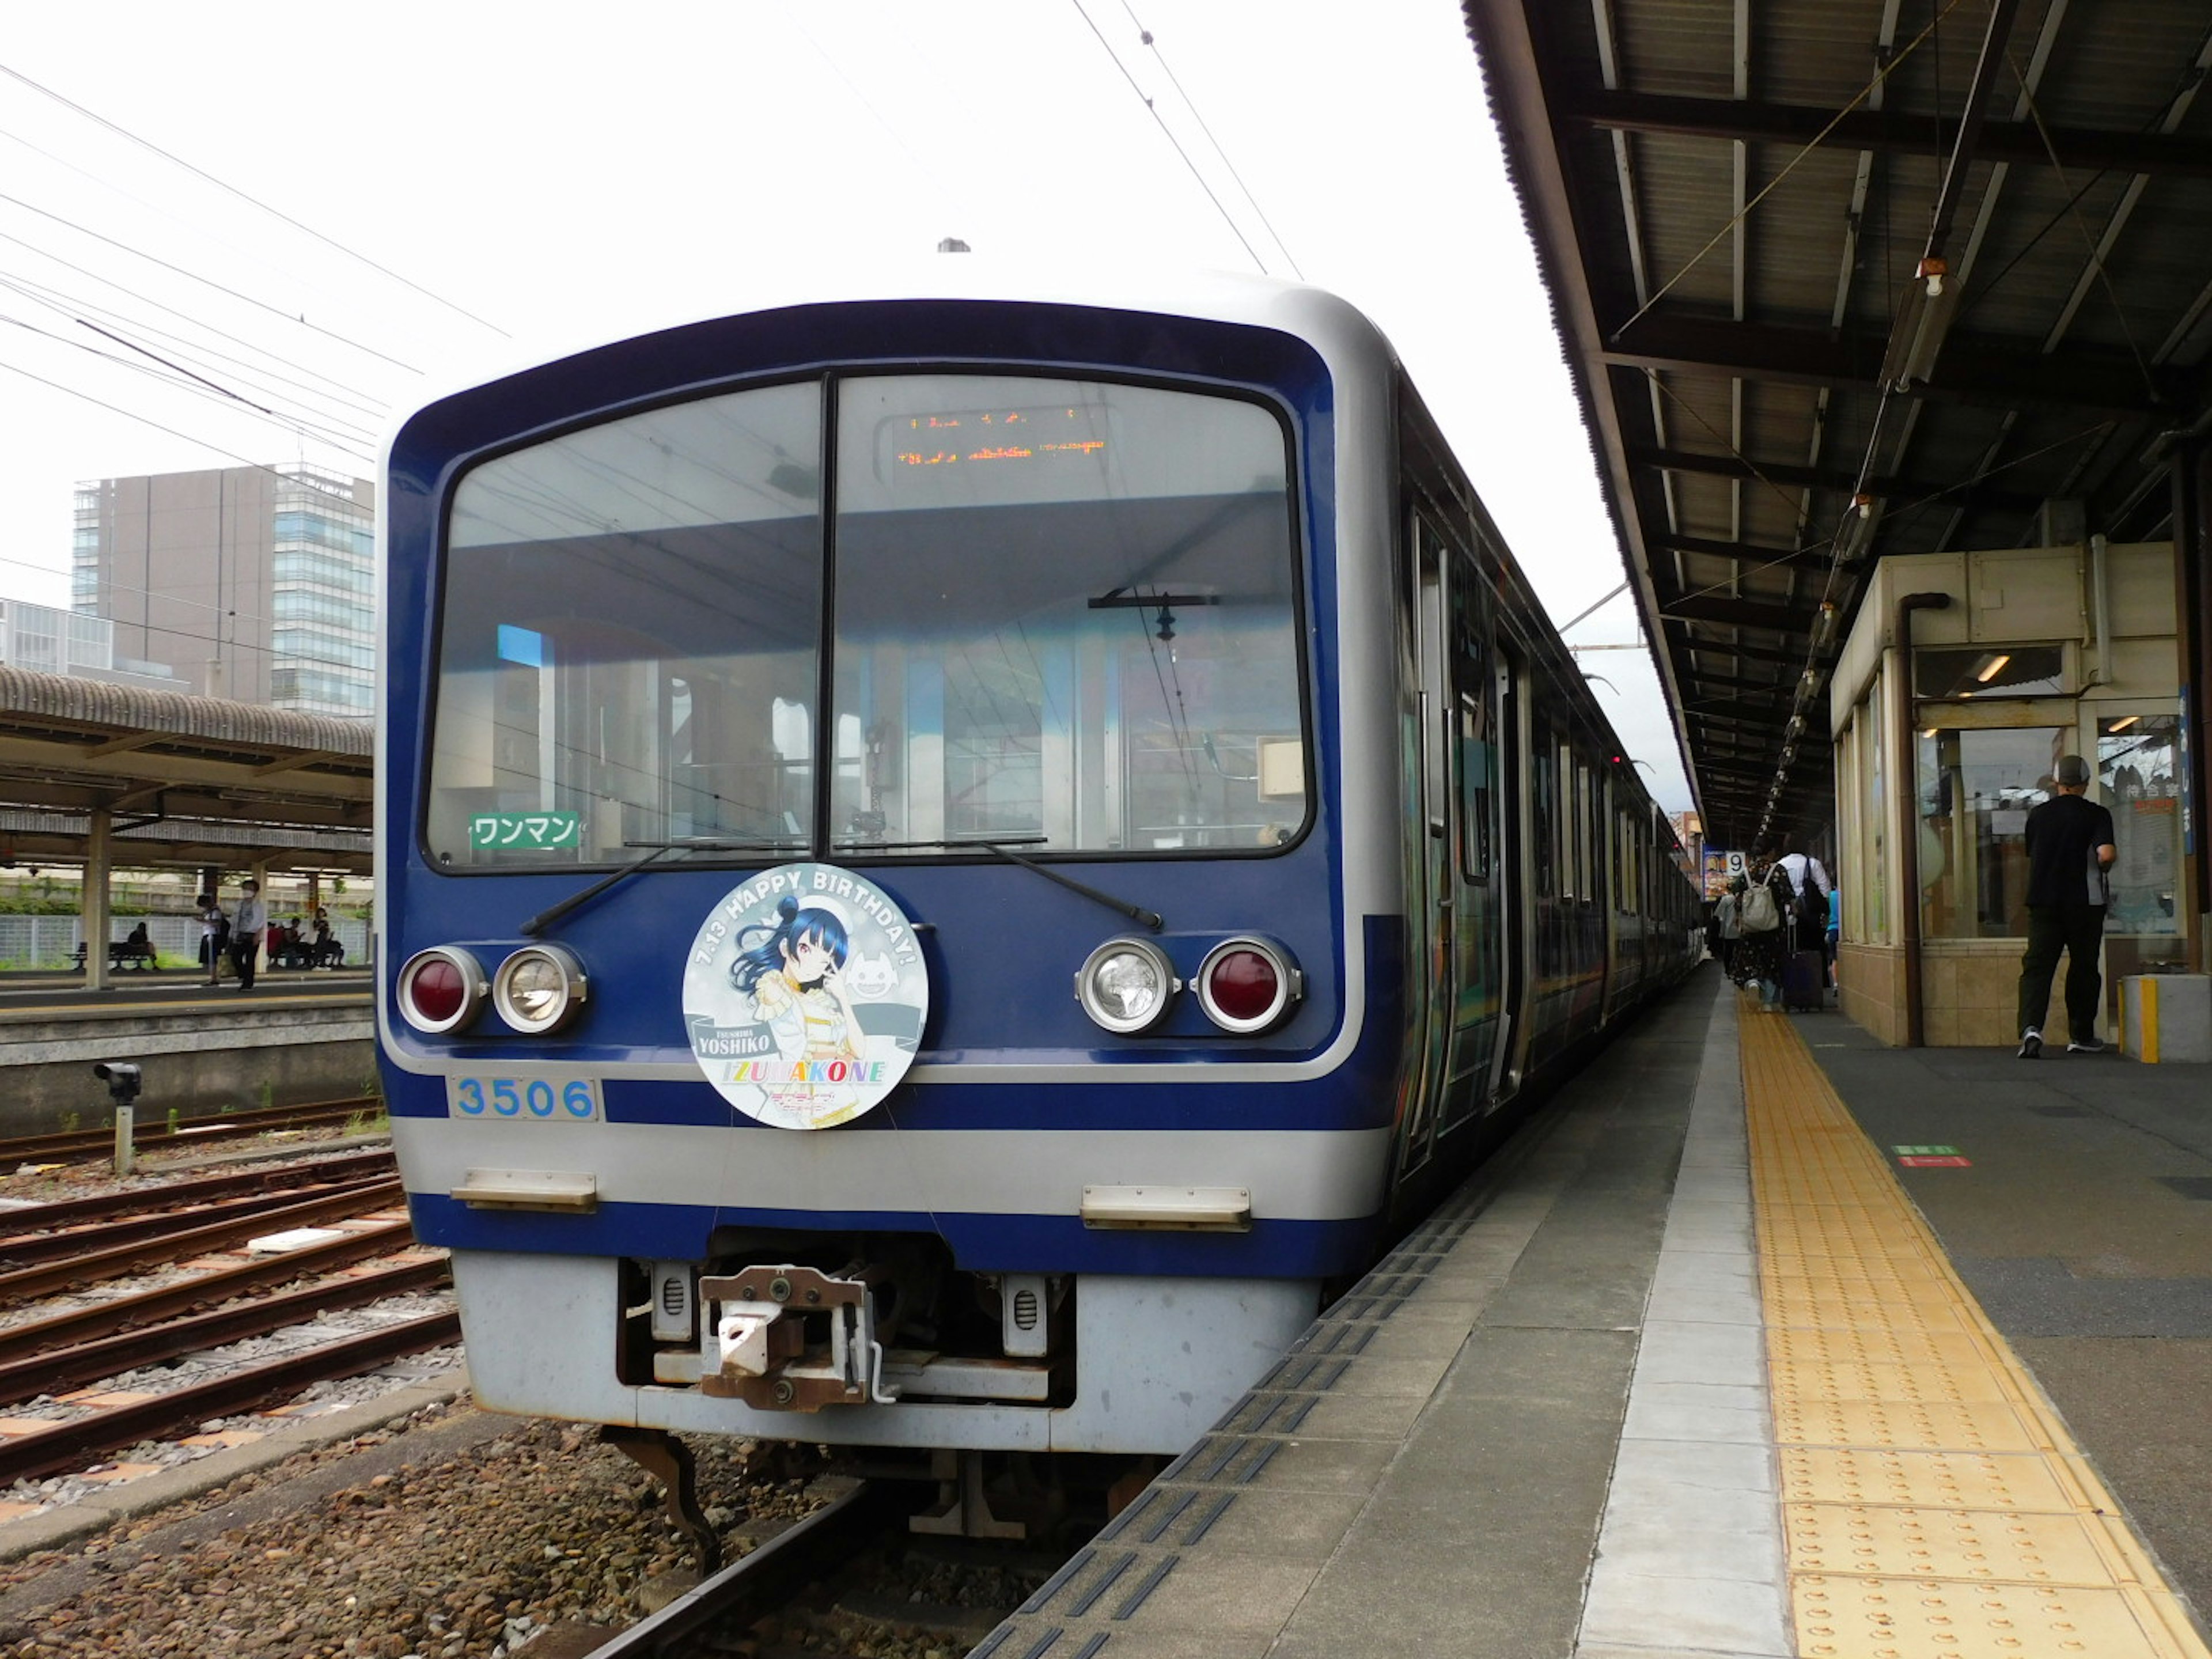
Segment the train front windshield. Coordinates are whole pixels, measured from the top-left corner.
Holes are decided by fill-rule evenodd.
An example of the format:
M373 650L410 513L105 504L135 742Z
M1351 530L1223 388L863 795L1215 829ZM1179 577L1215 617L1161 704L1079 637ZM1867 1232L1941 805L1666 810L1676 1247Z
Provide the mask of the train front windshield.
M803 855L927 857L989 841L1050 852L1130 853L1267 848L1291 839L1309 811L1292 495L1285 428L1267 407L1231 398L1100 381L969 374L860 375L760 388L666 407L581 430L482 463L459 483L447 526L425 841L437 867L456 871L627 862L637 845L706 840Z

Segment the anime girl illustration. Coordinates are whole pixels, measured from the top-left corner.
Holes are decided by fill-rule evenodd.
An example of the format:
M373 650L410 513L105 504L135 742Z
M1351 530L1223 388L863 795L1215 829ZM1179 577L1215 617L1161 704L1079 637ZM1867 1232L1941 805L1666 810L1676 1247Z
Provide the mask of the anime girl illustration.
M739 1111L761 1123L781 1128L817 1129L849 1122L883 1101L914 1062L928 1008L928 980L912 925L895 902L864 877L824 864L797 863L763 872L733 890L707 915L692 944L684 976L684 1006L691 1048L709 1084Z
M786 896L778 903L775 923L742 929L729 972L732 986L751 998L755 1018L772 1032L778 1054L787 1062L860 1060L864 1052L859 1023L842 975L850 945L845 923L835 911L817 904L801 905L796 896ZM748 948L747 939L762 933L767 936Z

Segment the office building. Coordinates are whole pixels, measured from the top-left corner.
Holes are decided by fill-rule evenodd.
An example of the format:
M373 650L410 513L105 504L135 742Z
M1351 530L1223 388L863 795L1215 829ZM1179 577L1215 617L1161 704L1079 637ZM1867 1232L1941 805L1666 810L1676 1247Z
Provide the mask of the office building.
M374 484L304 465L246 467L100 480L77 489L72 580L73 608L113 623L112 649L118 657L167 664L198 693L317 714L366 719L373 713Z

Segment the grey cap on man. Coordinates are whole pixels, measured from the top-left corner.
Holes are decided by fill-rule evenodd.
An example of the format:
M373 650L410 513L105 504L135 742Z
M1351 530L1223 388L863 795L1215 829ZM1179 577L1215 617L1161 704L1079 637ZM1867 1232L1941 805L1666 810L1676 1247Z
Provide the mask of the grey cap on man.
M2082 788L2090 781L2090 769L2085 759L2080 755L2069 753L2060 757L2054 770L2055 782L2066 788Z

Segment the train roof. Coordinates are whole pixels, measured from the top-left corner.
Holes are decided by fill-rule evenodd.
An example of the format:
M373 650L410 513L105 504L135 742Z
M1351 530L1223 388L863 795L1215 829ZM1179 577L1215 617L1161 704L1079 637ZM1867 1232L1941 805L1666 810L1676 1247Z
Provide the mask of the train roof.
M968 301L1064 305L1178 316L1275 328L1311 343L1327 356L1379 351L1395 365L1398 356L1378 326L1357 305L1330 290L1304 283L1244 273L1147 266L1087 266L1079 273L970 254L954 254L867 272L785 270L755 278L734 293L727 307L668 311L625 310L618 305L562 330L501 344L456 367L416 409L588 351L722 319L818 306L928 301Z

